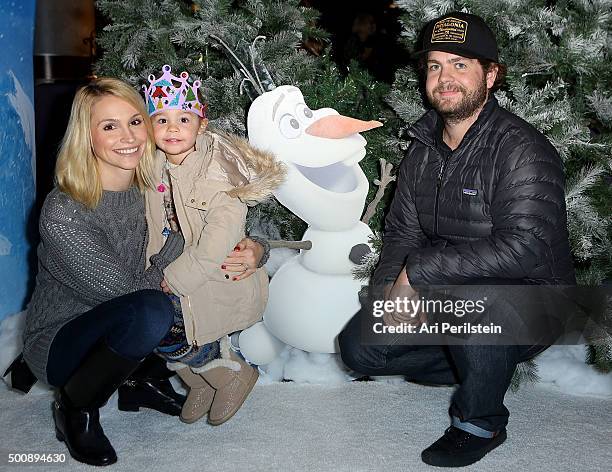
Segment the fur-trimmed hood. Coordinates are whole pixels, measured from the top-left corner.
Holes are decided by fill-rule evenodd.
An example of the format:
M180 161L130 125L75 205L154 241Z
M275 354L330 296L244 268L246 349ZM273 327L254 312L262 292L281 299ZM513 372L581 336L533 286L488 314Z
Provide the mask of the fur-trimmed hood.
M208 145L203 142L212 140L213 151L212 157L221 167L226 174L226 177L234 187L232 190L227 191L228 195L238 198L245 203L251 206L261 202L271 196L273 191L283 183L286 173L285 165L276 159L273 154L258 149L249 144L247 140L241 137L217 132L207 132L198 138L196 149L200 145Z

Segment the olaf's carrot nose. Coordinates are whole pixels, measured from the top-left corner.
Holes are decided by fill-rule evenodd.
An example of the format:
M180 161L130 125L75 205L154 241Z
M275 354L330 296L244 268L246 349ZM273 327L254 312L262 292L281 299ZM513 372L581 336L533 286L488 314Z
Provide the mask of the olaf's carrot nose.
M306 129L306 133L318 137L336 139L344 138L354 134L370 130L384 125L377 121L365 121L341 115L329 115L321 118L314 122Z

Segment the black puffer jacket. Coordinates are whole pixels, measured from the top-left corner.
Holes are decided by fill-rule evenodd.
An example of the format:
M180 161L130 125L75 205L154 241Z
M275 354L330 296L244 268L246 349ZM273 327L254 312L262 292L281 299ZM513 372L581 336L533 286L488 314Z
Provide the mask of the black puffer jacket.
M433 110L424 115L411 129L412 143L400 166L396 192L386 220L383 250L373 280L376 285L394 280L405 264L409 280L413 285L460 284L479 278L521 279L527 283L546 284L574 284L575 279L568 238L564 192L564 173L561 159L546 138L529 124L499 106L493 96L484 107L478 119L466 134L462 142L446 162L437 150L435 136L439 115Z

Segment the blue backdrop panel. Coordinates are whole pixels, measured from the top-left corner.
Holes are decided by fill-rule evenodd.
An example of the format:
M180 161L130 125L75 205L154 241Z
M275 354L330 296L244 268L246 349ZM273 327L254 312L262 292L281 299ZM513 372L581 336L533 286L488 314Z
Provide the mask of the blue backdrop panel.
M32 235L28 228L35 201L35 147L33 93L33 52L35 9L35 0L0 0L0 193L0 319L23 309L28 295L28 285L31 276L28 261Z

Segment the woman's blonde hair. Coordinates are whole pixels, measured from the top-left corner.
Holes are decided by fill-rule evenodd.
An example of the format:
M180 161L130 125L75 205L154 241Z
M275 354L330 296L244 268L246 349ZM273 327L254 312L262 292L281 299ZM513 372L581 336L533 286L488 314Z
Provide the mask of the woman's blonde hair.
M68 125L58 155L55 171L55 177L57 184L61 190L89 208L95 208L99 203L103 190L96 160L93 150L91 134L91 114L93 106L98 99L105 96L113 96L125 101L135 108L141 114L146 127L148 136L143 155L136 169L135 176L136 185L142 192L146 186L152 187L153 163L155 148L152 125L142 98L134 88L127 83L115 78L98 78L78 90L73 101Z

